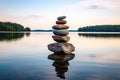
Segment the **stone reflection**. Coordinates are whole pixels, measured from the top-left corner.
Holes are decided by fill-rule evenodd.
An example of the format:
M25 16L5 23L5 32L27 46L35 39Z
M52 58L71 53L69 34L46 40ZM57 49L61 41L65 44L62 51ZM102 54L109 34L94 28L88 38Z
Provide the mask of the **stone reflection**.
M30 33L26 32L28 33L0 33L0 41L11 41L18 40L26 36L30 36Z
M78 33L79 36L88 37L95 37L98 38L96 37L101 38L120 38L120 33L106 33L102 32L104 33Z
M52 54L48 56L48 59L53 60L54 60L53 64L51 64L55 67L56 75L56 76L62 79L65 79L65 72L69 71L68 70L68 66L70 65L68 61L73 59L75 55L71 53L72 54L66 55L58 54L60 55L56 54Z
M53 52L55 53L50 55L49 54L48 59L54 60L53 64L51 64L55 67L56 75L62 79L65 79L65 72L69 71L68 70L69 63L68 61L73 59L75 55L70 52L73 52L75 49L75 47L70 43L67 42L70 40L70 37L68 36L69 32L68 28L70 27L66 25L64 25L68 22L65 20L63 20L67 17L65 16L61 16L57 18L56 25L55 25L51 28L53 28L53 33L54 35L52 37L55 42L56 40L56 43L52 43L48 45L48 49Z

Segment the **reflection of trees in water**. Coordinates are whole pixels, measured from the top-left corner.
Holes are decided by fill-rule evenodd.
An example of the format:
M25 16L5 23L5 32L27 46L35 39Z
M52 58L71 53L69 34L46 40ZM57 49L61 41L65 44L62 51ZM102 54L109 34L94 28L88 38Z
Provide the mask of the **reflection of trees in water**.
M79 36L88 37L101 37L105 38L109 37L107 38L112 37L110 38L114 37L112 38L116 37L117 38L118 37L119 39L120 35L120 34L113 34L115 33L111 34L112 33L108 34L110 33L106 34L102 34L98 33L100 34L96 33L78 33Z
M69 71L68 70L69 62L68 61L73 59L75 55L74 54L66 55L64 55L52 54L48 56L48 59L53 60L54 60L53 64L51 64L55 67L56 75L56 76L62 78L60 79L65 79L65 72Z
M30 33L23 33L27 36L30 36Z
M30 36L30 33L0 33L0 41L7 41L18 40L24 37L25 36Z

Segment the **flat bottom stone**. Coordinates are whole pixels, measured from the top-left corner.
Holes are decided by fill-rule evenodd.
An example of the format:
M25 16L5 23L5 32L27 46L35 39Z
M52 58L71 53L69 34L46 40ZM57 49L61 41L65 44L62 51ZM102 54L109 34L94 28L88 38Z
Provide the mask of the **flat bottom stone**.
M49 44L48 47L49 50L55 53L60 53L69 54L75 50L75 48L72 44L68 43L51 43L53 44Z

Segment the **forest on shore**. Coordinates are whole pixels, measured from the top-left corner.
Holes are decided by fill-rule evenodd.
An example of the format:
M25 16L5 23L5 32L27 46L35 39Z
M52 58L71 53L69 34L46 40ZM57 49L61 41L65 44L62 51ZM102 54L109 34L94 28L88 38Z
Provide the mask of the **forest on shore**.
M89 26L83 27L78 29L78 32L120 32L120 25L96 25L94 26Z
M30 31L32 30L28 27L24 27L23 25L15 23L9 22L0 22L0 31Z

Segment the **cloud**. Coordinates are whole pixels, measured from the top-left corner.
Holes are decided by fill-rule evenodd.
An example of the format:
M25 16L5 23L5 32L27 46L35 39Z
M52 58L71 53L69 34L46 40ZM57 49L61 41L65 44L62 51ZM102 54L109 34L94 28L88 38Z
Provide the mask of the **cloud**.
M92 5L88 6L88 9L107 9L103 6L97 5Z
M99 0L91 0L91 2L89 1L88 7L90 7L90 9L110 9L108 10L113 9L119 9L120 7L119 3L120 5L120 1L116 0L103 0L105 1Z
M44 16L40 15L27 15L25 16L17 16L15 17L20 18L26 20L35 19L38 20L36 19L41 19L41 20L45 18Z
M96 9L100 7L97 5L92 5L88 7L90 7L90 9Z
M85 1L80 1L75 3L63 6L65 8L69 10L74 10L72 11L76 10L80 10L83 9L81 10L88 9L119 9L120 7L119 3L120 5L120 0L107 0L101 1L103 0L83 0Z
M39 15L32 15L20 16L7 15L1 15L1 17L0 15L1 19L5 21L6 19L6 21L9 20L25 20L23 21L28 20L36 19L36 20L40 19L44 19L46 17Z

